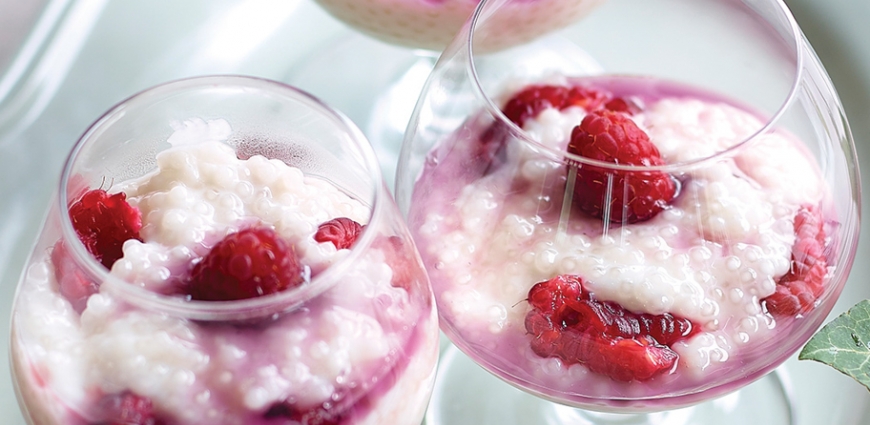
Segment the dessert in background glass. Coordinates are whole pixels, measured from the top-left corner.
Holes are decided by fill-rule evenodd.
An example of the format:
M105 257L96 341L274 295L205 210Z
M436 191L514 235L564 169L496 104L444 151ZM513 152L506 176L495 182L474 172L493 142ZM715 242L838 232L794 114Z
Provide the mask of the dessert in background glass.
M388 183L392 183L402 139L416 99L438 55L464 24L477 4L476 0L316 0L315 2L331 15L357 31L318 52L315 56L288 71L286 80L315 94L348 113L370 139L378 155ZM496 18L505 30L500 42L518 43L561 28L583 17L607 0L513 0L505 5L506 11ZM586 57L581 57L588 67L598 66Z
M535 396L557 403L537 403L525 423L738 423L752 397L684 409L733 392L767 375L802 346L828 315L845 283L855 254L859 224L859 181L853 142L835 90L784 4L778 1L610 0L577 24L529 43L493 50L503 34L495 22L507 1L484 0L466 27L440 57L413 114L399 160L396 195L429 272L444 331L458 349L497 377ZM467 392L469 374L451 372L459 357L453 352L442 365L426 423L505 423L493 399L501 390ZM769 398L770 423L794 423L783 382L760 396ZM602 65L604 71L592 73L541 58L570 56L580 48ZM493 406L487 413L475 413L476 406ZM464 398L470 400L461 406L446 401Z
M288 423L329 424L419 424L431 393L438 351L437 318L427 276L404 223L384 183L374 153L361 133L346 117L305 93L277 82L238 76L216 76L180 80L148 89L118 104L89 128L76 145L66 163L58 192L17 290L11 328L12 368L20 404L30 424L265 424Z

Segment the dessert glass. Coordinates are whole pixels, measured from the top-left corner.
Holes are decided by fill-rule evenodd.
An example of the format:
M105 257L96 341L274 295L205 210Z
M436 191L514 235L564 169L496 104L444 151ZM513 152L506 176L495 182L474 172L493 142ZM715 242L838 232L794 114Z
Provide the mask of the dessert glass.
M484 0L435 66L409 124L398 167L396 195L429 272L444 332L467 357L512 386L553 403L530 403L525 423L732 423L753 399L747 396L705 408L680 409L725 396L766 376L802 346L828 315L847 279L857 245L860 188L853 141L835 89L782 1L610 0L577 24L528 43L514 45L503 38L510 28L498 24L506 0ZM507 423L493 398L506 392L468 384L469 374L450 372L461 356L448 353L439 378L427 418L428 423ZM765 408L776 413L770 423L794 423L784 377L762 394L776 399ZM592 73L573 57L593 57L604 70ZM457 407L455 393L465 386L478 389L461 394L475 398Z
M11 356L15 387L24 415L31 424L260 424L283 423L356 424L420 424L431 391L438 351L437 318L428 279L405 225L383 181L374 153L358 129L345 116L298 89L276 82L241 76L209 76L175 81L143 91L114 106L85 132L66 161L59 187L18 288L12 316ZM141 219L139 234L122 242L123 256L106 265L107 250L98 247L110 237L99 228L93 239L81 235L82 209L95 214L97 227L113 229ZM341 218L361 225L352 236L338 232L339 241L319 236L323 223ZM95 209L114 211L120 201L134 209L107 221ZM105 192L97 202L88 196Z

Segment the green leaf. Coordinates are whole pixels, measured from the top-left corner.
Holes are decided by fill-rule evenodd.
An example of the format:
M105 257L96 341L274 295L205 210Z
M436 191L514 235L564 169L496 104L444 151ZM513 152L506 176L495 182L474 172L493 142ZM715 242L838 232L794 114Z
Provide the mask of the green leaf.
M810 339L799 355L799 360L814 360L828 365L861 383L870 390L870 300L864 300L826 325Z

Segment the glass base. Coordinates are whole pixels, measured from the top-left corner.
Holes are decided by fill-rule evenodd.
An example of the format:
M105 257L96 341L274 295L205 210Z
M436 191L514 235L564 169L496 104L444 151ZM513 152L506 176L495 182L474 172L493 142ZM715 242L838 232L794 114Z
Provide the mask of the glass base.
M745 424L796 425L795 411L787 377L781 368L754 383L728 395L694 406L663 412L641 414L637 413L626 414L593 412L554 403L522 391L506 383L483 369L451 344L442 354L434 391L426 417L426 425L611 425L722 425Z

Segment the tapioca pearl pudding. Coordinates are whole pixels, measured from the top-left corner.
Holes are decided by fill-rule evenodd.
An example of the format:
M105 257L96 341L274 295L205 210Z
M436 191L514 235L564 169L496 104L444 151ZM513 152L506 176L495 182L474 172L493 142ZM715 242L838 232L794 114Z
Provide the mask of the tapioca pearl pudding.
M35 256L26 273L14 319L13 358L21 396L37 423L100 423L109 405L118 400L144 408L140 415L166 424L267 424L282 420L319 417L341 424L403 423L421 417L428 397L425 388L432 383L438 348L437 322L429 298L412 283L394 284L396 278L423 281L387 247L366 250L360 259L344 265L347 277L304 307L262 322L241 324L201 322L133 306L111 291L100 291L88 296L85 309L77 312L62 289L63 280L49 246L44 254ZM194 120L181 123L170 141L173 147L156 155L157 170L139 179L114 183L110 191L125 194L127 202L141 212L140 239L131 239L123 244L123 256L113 264L110 276L161 294L177 293L179 280L224 237L252 226L267 226L293 245L307 281L350 254L350 250L313 238L320 224L340 216L366 225L371 214L370 208L331 185L282 162L257 156L241 161L224 142L232 130L226 122Z
M436 51L442 50L454 37L478 4L478 0L316 0L324 9L338 19L369 35L392 44ZM585 0L577 1L555 0L513 0L504 6L506 13L498 18L497 33L493 35L492 45L511 45L532 39L540 35L560 28L583 17L605 0Z
M572 300L605 315L620 315L636 322L664 320L693 324L685 337L666 345L678 361L666 364L658 381L690 386L734 362L763 355L751 348L771 338L794 316L772 314L771 300L778 297L778 288L794 278L795 259L805 242L824 243L821 215L827 194L816 165L799 142L785 132L771 131L739 148L735 156L673 174L680 191L659 214L646 221L608 225L571 207L565 221L563 200L569 175L564 165L542 157L537 148L515 142L503 145L479 178L457 182L449 176L466 174L459 172L488 140L451 140L436 148L414 191L426 195L413 201L410 223L429 270L441 314L449 329L502 359L513 359L526 378L532 376L557 390L575 390L596 381L612 389L611 379L601 377L592 361L571 362L565 350L577 348L553 333L534 334L529 327L554 330L532 320L531 287L559 276L577 276L582 282L582 293ZM539 90L535 96L555 96L521 124L530 137L550 148L565 151L573 132L592 110L611 107L626 113L637 127L646 133L665 163L681 163L727 150L762 128L760 117L718 97L669 83L659 83L656 94L630 78L563 80L562 85L580 84L588 91ZM661 393L661 386L631 387L633 397ZM639 333L617 337L636 339L641 353L649 343L642 327ZM554 358L563 368L577 369L570 378L552 371ZM554 97L582 94L593 99L562 101ZM552 337L548 347L536 348L522 340L538 342ZM587 333L586 328L564 324L567 333ZM816 230L806 237L803 230L810 221ZM549 310L562 308L559 300L549 302ZM618 97L629 102L610 102Z

